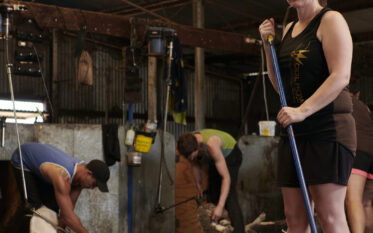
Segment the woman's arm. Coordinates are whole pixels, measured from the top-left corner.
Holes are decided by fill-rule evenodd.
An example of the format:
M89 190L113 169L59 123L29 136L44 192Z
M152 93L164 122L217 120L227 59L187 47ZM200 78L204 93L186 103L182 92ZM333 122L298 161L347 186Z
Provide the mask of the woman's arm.
M230 188L231 180L228 168L224 157L221 151L222 143L222 141L220 137L216 136L211 136L213 137L210 137L206 144L209 156L214 160L215 166L218 172L222 179L221 184L221 188L220 193L219 200L212 214L212 220L218 220L222 215L226 201L227 198L229 193Z
M271 19L266 19L259 27L259 29L263 43L263 48L265 53L268 76L274 89L278 92L278 86L276 78L273 70L273 66L272 57L270 53L270 49L268 41L268 36L270 35L275 36L275 32L274 25L275 23L273 18L269 18ZM289 23L285 28L282 38L283 38L289 29L292 23Z

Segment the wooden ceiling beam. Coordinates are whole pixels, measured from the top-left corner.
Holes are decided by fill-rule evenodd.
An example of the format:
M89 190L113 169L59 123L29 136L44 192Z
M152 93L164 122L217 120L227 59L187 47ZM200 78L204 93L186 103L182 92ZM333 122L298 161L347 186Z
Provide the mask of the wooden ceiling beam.
M131 30L130 18L125 16L115 15L105 13L66 8L49 5L30 2L23 2L29 9L19 13L21 17L33 18L40 27L53 28L57 28L69 31L80 31L82 26L86 27L87 32L95 33L124 38L130 38ZM259 46L245 43L246 36L241 34L208 29L201 29L183 25L169 24L161 24L157 21L148 21L144 19L136 19L136 26L137 35L140 39L145 35L147 26L163 26L175 29L178 34L180 40L183 45L194 47L200 47L213 50L252 54L259 54Z
M161 20L170 24L176 24L176 23L167 18L160 15L156 13L152 10L147 9L137 4L136 4L129 0L120 0L123 2L132 6L133 7L134 7L144 12L145 13L149 14Z
M369 0L352 0L354 1L348 0L328 0L328 7L332 8L334 10L341 12L341 13L355 11L364 9L369 8L373 8L373 1Z
M334 10L344 13L361 10L369 8L373 8L373 1L371 0L353 0L355 1L347 0L328 0L328 7L329 7ZM247 29L255 27L255 28L259 26L261 22L262 21L254 20L248 18L247 20L242 21L232 22L229 27L225 26L225 25L220 28L220 30L231 30L232 28L237 31L245 31L244 28L248 28ZM284 15L278 15L274 16L270 16L275 18L276 23L281 23L283 19ZM291 13L292 13L288 20L290 20L296 16L294 8L293 10L292 8Z
M140 6L146 9L154 11L158 11L164 9L178 7L184 6L192 3L191 2L190 0L181 0L183 1L177 0L163 0L165 1L156 2L152 3L142 4ZM107 9L101 12L108 13L125 15L129 16L130 15L132 16L137 15L144 14L144 12L139 10L139 9L132 7L119 7L111 9Z

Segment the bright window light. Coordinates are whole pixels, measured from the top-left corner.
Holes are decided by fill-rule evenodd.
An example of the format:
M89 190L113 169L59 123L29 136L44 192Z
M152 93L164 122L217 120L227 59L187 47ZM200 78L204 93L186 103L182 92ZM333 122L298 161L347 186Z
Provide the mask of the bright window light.
M15 101L15 106L17 113L17 123L28 124L33 124L36 122L42 122L44 121L42 117L38 112L44 112L44 104L41 102L18 101L17 101ZM13 116L13 105L12 101L8 100L0 100L0 107L1 117L6 116L6 122L9 123L15 123L15 120ZM34 114L29 114L32 113Z

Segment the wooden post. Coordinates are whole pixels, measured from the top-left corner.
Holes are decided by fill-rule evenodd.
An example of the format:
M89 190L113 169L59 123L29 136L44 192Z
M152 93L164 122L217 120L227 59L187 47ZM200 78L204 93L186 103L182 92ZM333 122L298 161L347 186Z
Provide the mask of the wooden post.
M205 64L204 62L205 58L204 49L196 46L195 51L195 82L194 86L195 92L194 100L195 128L197 129L201 129L205 128L205 98L204 94L205 84ZM193 0L193 26L199 28L204 28L204 12L202 2L202 0Z
M156 122L157 118L157 58L154 56L148 56L148 120L151 122Z
M52 91L51 89L52 95L52 99L51 101L54 107L50 106L50 110L52 114L52 122L57 123L58 123L58 72L58 29L53 29L52 36L53 36L52 43Z

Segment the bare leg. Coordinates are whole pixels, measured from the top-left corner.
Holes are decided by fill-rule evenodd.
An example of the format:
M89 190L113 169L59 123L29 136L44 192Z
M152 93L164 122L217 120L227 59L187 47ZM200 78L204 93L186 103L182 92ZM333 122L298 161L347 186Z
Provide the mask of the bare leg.
M351 174L348 184L346 199L346 203L348 218L352 233L364 233L365 223L365 215L363 205L363 196L364 188L366 181L366 177L354 174Z
M365 233L373 233L373 180L368 179L365 186L363 198L363 202L365 213L366 218L365 225L366 226Z
M285 212L286 220L288 228L287 233L310 233L310 229L305 207L303 197L300 188L295 188L281 187L284 203Z
M324 233L349 233L349 231L346 219L344 207L344 203L346 192L347 187L345 186L332 183L316 185L309 186L309 191L315 204L315 208L316 210Z
M370 202L366 203L368 205L364 206L366 217L366 232L364 233L373 233L373 204L371 199Z

